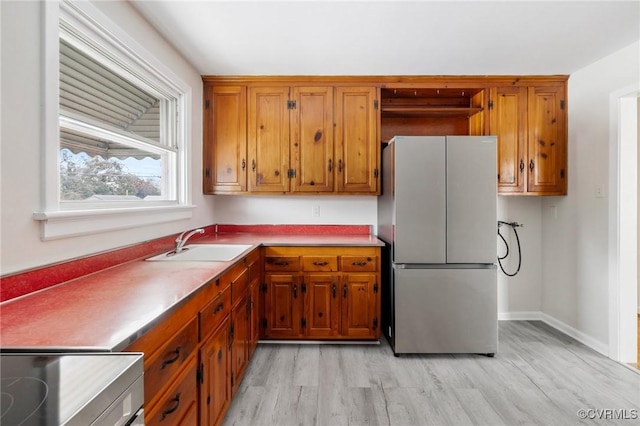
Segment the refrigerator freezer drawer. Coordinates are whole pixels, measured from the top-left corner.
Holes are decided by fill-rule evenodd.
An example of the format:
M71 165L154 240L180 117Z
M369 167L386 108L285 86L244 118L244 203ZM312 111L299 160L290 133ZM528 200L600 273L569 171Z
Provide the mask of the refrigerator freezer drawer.
M394 350L395 354L424 353L471 353L492 354L497 352L498 341L497 310L497 273L495 268L487 269L403 269L394 269L394 314L395 318L394 337Z

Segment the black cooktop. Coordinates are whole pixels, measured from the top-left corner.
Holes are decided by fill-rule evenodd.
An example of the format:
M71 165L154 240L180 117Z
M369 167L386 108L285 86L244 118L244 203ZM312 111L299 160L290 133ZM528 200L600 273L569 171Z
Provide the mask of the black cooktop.
M131 353L89 353L67 354L1 353L0 358L1 383L0 402L0 424L13 426L26 425L89 425L97 418L141 377L143 372L142 355Z

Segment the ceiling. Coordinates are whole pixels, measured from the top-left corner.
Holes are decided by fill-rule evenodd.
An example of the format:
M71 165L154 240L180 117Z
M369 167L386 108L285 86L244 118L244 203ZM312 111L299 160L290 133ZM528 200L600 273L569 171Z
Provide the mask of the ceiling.
M640 39L640 4L639 0L623 1L364 1L152 1L132 0L133 6L182 53L201 75L474 75L569 74Z

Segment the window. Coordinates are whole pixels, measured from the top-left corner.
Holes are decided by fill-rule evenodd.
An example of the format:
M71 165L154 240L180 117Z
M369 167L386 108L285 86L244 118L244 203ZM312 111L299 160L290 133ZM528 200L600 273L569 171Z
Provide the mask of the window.
M190 88L134 40L88 2L65 1L45 3L45 154L43 158L44 210L34 214L34 218L43 222L43 240L183 219L191 216L189 185L186 172L189 123Z

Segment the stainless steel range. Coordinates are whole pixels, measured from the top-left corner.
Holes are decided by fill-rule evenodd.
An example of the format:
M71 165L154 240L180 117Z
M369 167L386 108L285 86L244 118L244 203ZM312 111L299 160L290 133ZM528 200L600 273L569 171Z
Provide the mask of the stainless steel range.
M63 425L144 425L142 405L144 397L143 376L143 354L126 353L1 353L0 358L1 383L0 404L0 424L17 426L22 425L54 426Z

